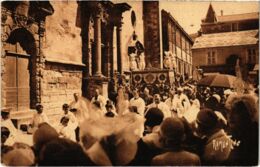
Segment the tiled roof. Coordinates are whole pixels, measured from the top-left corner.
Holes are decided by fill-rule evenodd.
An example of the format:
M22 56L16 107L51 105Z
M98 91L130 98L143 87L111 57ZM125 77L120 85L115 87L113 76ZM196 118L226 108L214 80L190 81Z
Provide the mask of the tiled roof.
M226 22L237 21L246 20L259 19L259 14L258 12L255 12L251 13L237 14L229 15L217 16L218 23L219 22Z
M258 40L259 30L251 30L247 31L243 31L231 32L220 33L208 34L204 34L201 36L195 39L194 45L193 45L192 49L207 48L219 47L232 46L248 45L257 44Z

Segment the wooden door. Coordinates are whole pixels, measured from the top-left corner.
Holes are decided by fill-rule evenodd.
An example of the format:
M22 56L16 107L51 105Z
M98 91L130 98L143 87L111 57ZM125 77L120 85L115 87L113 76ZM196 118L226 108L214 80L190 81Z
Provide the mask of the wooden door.
M29 56L22 55L16 54L7 54L6 61L6 71L4 79L5 79L6 85L5 89L6 91L6 105L7 107L11 107L13 111L19 111L26 110L30 108L30 82L29 61Z

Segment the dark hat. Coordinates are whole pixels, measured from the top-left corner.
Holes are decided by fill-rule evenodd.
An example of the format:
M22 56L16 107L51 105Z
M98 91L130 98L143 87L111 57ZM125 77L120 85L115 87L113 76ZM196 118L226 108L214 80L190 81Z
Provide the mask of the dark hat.
M63 108L66 109L70 108L69 107L69 106L66 102L64 105L63 103Z
M113 106L111 101L109 100L108 100L105 106L107 108L112 108Z
M108 117L114 117L116 115L112 112L110 111L106 113L105 116Z
M7 153L3 155L3 159L2 160L5 165L10 166L32 166L35 162L35 156L33 151L29 145L22 143L16 143L13 145L13 149L8 152Z
M39 159L39 166L90 166L94 165L89 159L80 145L68 139L64 138L58 138L49 142L41 149Z
M206 108L207 109L203 109L198 113L196 121L198 124L200 128L207 130L209 130L213 128L217 125L218 121L218 117L217 116L214 112L213 110Z
M38 109L42 108L44 107L40 104L36 104L36 110L40 110Z
M63 116L60 121L60 123L68 123L69 121L69 117L65 116Z
M4 136L8 138L10 134L10 130L6 127L5 126L1 126L1 136Z
M161 131L163 136L170 140L181 141L183 139L184 133L184 125L181 119L176 117L172 118L167 118L162 122L161 127Z
M37 129L33 135L33 140L35 149L38 151L40 150L43 145L54 139L58 138L59 135L55 129L47 123L43 123L41 124L40 124L38 129Z
M160 109L156 108L152 108L148 109L148 110L145 116L146 119L145 124L146 125L150 127L153 127L157 125L160 125L163 120L164 116L163 112Z
M75 108L71 108L70 111L72 112L76 112L78 110Z

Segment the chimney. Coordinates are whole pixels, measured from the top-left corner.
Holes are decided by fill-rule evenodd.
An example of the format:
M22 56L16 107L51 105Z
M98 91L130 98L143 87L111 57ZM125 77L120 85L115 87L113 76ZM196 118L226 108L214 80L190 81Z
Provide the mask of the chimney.
M223 10L221 10L221 16L223 16Z

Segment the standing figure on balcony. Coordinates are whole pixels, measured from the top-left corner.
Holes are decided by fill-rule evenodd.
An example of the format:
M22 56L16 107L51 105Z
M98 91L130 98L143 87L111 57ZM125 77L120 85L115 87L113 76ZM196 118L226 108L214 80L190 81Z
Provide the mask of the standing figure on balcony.
M136 58L136 54L132 53L129 55L130 63L130 70L133 71L137 70L138 69L137 66Z
M135 61L137 65L137 69L142 70L145 68L145 63L144 52L144 48L142 43L137 39L137 35L136 35L134 30L132 37L132 38L128 47L128 54L130 57L130 69L131 69L133 62L132 63L133 59L133 54L135 54Z
M145 62L145 58L144 53L141 53L139 57L140 57L140 61L138 67L139 65L139 70L144 70L145 68L145 64L146 66Z

